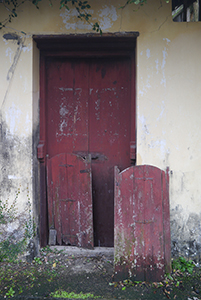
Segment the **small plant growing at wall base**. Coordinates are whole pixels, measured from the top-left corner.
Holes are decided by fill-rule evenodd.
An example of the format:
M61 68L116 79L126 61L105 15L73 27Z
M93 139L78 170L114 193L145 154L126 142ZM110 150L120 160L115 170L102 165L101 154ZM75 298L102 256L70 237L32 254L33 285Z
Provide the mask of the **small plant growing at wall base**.
M24 225L24 232L23 237L19 240L18 241L12 232L7 238L1 240L0 243L0 262L3 261L8 261L12 262L16 260L19 254L22 254L26 249L28 240L29 240L34 237L35 233L35 225L32 219L31 214L31 205L30 201L28 187L27 190L27 196L28 200L27 204L26 211L28 210L28 217ZM0 201L0 227L1 225L5 226L13 222L20 216L17 212L17 200L19 196L20 192L20 188L18 188L14 200L10 206L7 199L4 203L1 198ZM0 234L2 234L1 230Z
M19 187L16 193L15 198L11 205L9 206L8 202L8 198L4 203L1 198L0 201L0 224L6 224L10 222L15 220L17 212L17 208L16 206L17 200L19 196L20 192L20 188Z
M15 292L11 286L10 288L6 294L6 295L8 298L13 297L14 297Z
M191 274L193 273L193 270L195 266L194 262L191 260L187 261L184 257L180 257L178 258L173 260L172 265L173 270L178 270L182 272L187 272Z

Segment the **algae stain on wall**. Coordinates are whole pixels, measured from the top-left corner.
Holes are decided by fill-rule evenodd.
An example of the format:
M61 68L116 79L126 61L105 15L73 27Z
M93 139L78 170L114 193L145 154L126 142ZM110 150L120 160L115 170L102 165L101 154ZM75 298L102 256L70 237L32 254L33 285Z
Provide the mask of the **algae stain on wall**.
M27 205L29 201L28 200L31 196L32 189L31 184L31 166L30 162L31 152L31 137L29 136L25 138L19 137L13 133L11 133L4 118L1 115L0 138L0 144L1 148L0 163L1 167L0 180L0 198L3 204L7 203L9 208L14 202L17 210L15 213L15 221L11 222L8 229L6 232L6 227L2 225L1 228L2 232L1 239L5 238L9 235L14 235L16 239L21 239L24 233L24 229L25 222L29 217Z
M25 224L32 216L32 145L31 122L31 113L30 108L27 112L27 107L31 108L31 102L27 105L30 98L26 96L30 93L28 81L29 75L26 77L26 71L29 70L29 64L24 64L23 61L31 48L30 44L25 45L26 40L24 36L19 36L15 33L17 40L9 40L13 33L7 34L8 40L2 40L6 48L5 53L6 63L5 61L6 69L2 76L4 75L5 89L1 96L0 117L0 164L1 168L0 177L0 199L8 208L14 204L15 212L14 218L10 223L1 225L1 240L10 237L16 241L21 239L24 236ZM24 69L20 70L19 66L24 65Z
M201 238L200 234L201 230L201 223L200 221L201 217L201 213L190 213L186 216L186 211L181 205L177 205L174 209L171 210L171 230L172 256L182 256L193 259L199 266L200 261L201 251Z

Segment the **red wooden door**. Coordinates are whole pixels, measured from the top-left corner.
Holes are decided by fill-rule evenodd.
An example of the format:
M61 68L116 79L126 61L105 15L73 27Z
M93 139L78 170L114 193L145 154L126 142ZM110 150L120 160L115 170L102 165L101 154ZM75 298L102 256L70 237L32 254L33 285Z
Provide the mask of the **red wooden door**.
M48 199L49 229L56 229L56 238L57 244L62 245L61 244L78 246L88 248L93 248L93 231L92 208L92 197L91 174L91 163L76 155L63 153L48 159L47 166Z
M145 281L159 281L164 277L165 271L170 272L171 267L170 254L170 225L168 188L169 184L168 175L163 171L155 167L145 165L143 166L137 166L128 168L120 173L117 167L115 170L115 246L115 265L116 279L122 279L132 277L136 280Z
M65 58L61 59L55 58L51 58L47 61L46 68L46 135L47 153L50 158L60 153L66 152L73 153L86 157L91 154L92 177L94 237L95 246L113 246L114 240L114 178L113 169L116 164L122 170L130 165L130 141L134 139L131 135L131 127L135 126L131 115L135 113L131 101L131 60L129 57L103 58Z

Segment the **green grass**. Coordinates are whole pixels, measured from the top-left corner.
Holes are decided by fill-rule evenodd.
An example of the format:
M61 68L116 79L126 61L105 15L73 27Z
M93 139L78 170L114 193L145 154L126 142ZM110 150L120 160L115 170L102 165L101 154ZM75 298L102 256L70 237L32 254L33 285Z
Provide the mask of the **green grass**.
M59 290L55 292L50 294L51 297L58 298L62 298L79 299L85 299L92 298L96 299L101 297L96 296L92 295L94 294L88 293L85 294L81 292L78 294L77 294L73 292L68 293L68 292L61 290Z

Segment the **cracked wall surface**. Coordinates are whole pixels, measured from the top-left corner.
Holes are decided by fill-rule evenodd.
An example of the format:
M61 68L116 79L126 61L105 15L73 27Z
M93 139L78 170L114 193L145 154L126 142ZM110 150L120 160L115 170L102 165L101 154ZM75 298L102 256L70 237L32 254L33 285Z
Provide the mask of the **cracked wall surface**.
M201 104L200 98L201 92L200 78L201 74L201 42L200 38L201 30L201 22L185 23L173 22L171 14L171 3L167 4L163 1L150 1L142 7L130 6L120 9L126 1L91 1L92 22L98 21L105 33L138 31L140 35L137 39L136 60L136 105L137 151L137 165L148 164L156 166L164 170L170 167L170 197L172 252L173 256L179 254L199 258L201 250L200 245L201 207L200 203L201 187L199 183L201 159L201 139L200 134L201 120L200 116ZM59 3L53 3L53 7L49 7L45 2L40 4L39 10L33 8L31 3L27 2L21 9L17 18L0 32L0 43L1 55L0 60L1 70L0 74L1 136L0 164L1 168L1 194L5 200L15 193L20 184L24 192L29 185L33 213L37 221L39 216L38 162L36 155L39 127L38 109L39 93L39 53L32 40L32 35L92 33L90 25L81 20L77 19L75 10L59 10ZM19 201L19 206L22 212L26 201L26 192L20 194ZM14 33L19 36L19 40L7 40L2 37L7 33ZM0 19L4 18L7 12L3 10L0 3Z

